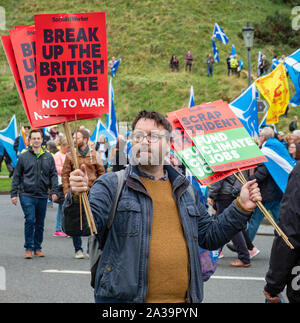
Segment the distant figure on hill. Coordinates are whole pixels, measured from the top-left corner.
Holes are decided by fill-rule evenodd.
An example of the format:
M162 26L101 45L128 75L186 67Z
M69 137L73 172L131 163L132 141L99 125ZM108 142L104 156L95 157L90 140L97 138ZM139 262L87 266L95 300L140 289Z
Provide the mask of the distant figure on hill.
M294 119L289 125L289 130L292 134L293 131L298 129L297 123L298 119L298 118L295 114Z
M231 67L230 63L231 59L231 55L230 53L226 59L227 65L227 75L230 76L231 71Z
M170 62L170 66L172 73L174 70L179 71L179 61L176 55L172 55Z
M212 76L213 76L213 68L214 60L211 54L208 54L207 57L206 61L207 67L207 77Z
M188 51L185 57L186 64L185 65L185 70L186 72L189 67L189 72L191 72L192 63L193 61L193 57L190 51Z
M230 66L232 74L237 74L237 69L239 64L238 61L236 53L231 59L230 62Z
M260 64L259 63L259 68L260 76L261 76L268 73L269 72L270 64L268 60L267 60L265 55L263 55L262 58L262 60Z

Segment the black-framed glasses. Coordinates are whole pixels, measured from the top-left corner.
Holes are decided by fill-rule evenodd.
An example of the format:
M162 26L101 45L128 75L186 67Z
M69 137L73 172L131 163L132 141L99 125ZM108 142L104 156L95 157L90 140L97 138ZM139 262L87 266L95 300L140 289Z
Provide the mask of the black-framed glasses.
M162 138L168 136L165 134L161 134L153 132L149 133L149 134L142 132L135 132L131 134L131 138L133 142L138 143L142 142L144 139L145 137L149 143L156 143Z

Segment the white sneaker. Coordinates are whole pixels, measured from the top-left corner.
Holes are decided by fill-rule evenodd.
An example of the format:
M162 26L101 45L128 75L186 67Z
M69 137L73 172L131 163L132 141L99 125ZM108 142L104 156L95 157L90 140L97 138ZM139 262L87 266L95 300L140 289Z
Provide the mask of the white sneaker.
M248 250L250 258L251 259L260 253L260 250L255 247L251 250Z
M75 258L78 259L84 259L85 258L83 253L82 250L78 250L75 254Z

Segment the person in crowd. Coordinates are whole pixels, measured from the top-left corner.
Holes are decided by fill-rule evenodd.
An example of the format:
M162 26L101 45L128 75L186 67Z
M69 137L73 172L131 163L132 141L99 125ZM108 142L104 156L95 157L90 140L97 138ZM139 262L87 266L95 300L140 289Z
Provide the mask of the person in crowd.
M208 78L209 76L213 76L213 68L214 60L212 56L212 54L208 54L206 61L207 67L207 74Z
M79 129L73 136L75 147L79 146L78 147L78 151L76 153L79 165L79 167L84 164L88 175L88 187L91 188L94 182L97 178L105 173L104 167L101 159L98 155L96 151L91 148L88 144L89 140L89 132L84 129ZM70 176L71 172L75 170L75 165L70 152L66 156L61 175L62 177L62 184L64 195L67 195L68 191L70 187ZM84 257L82 245L82 241L81 237L72 237L74 247L75 251L75 259L83 259Z
M267 61L265 54L264 56L263 54L262 59L259 65L259 69L260 73L259 76L261 76L267 74L269 72L270 64L268 60Z
M229 54L226 59L227 65L227 75L230 76L231 70L231 63L230 65L231 58L231 54Z
M291 133L287 133L289 134L286 134L284 138L287 144L287 148L291 143L295 143L294 142L293 134Z
M299 215L300 209L300 163L297 164L290 174L287 186L282 200L279 217L279 226L287 236L294 248L293 250L288 246L286 244L282 238L276 233L274 238L270 256L269 267L265 278L266 284L263 290L266 300L270 303L280 303L281 301L280 293L286 288L286 294L290 303L300 303L300 291L299 284L300 278L299 274L300 270L300 259L299 255L300 245L300 219Z
M95 150L96 148L96 150L99 154L105 169L105 171L107 171L108 165L108 154L110 149L110 145L105 136L106 135L100 135L99 138L98 142L96 144Z
M188 51L185 57L185 70L186 72L189 68L189 72L191 72L192 64L194 59L193 56L190 51Z
M110 69L110 73L112 73L112 69L114 65L116 62L116 61L115 57L112 57L110 61L108 63L108 68Z
M288 151L291 157L295 159L296 155L296 145L293 141L288 147Z
M33 251L35 256L44 257L45 255L42 250L43 235L44 229L44 222L46 214L46 210L48 194L48 190L50 190L53 202L57 199L57 188L58 184L57 173L54 160L51 154L42 148L43 136L41 130L31 130L29 135L30 147L24 153L20 154L15 170L12 181L11 192L11 200L14 205L17 205L19 195L21 206L25 216L25 242L24 247L26 251L24 257L26 259L31 259Z
M294 130L292 134L293 142L297 145L295 146L300 146L300 130Z
M57 170L58 178L58 198L56 202L58 206L56 217L56 222L55 231L53 235L54 236L60 236L64 237L68 236L62 231L62 224L61 217L62 207L64 200L64 194L62 186L62 178L61 180L63 166L65 161L65 159L69 149L69 146L65 137L64 137L60 139L60 143L61 149L57 152L55 153L54 157L55 165Z
M112 171L114 172L119 171L126 168L126 167L129 163L129 160L127 155L125 151L126 147L126 142L124 136L120 135L119 135L117 139L117 143L115 147L112 150L110 154L109 158L111 162L110 163L112 166Z
M172 55L170 62L170 68L172 72L176 70L178 73L179 69L179 61L176 55Z
M1 173L2 163L4 161L5 161L6 167L9 173L9 178L13 176L14 170L14 168L12 166L12 161L0 139L0 171Z
M279 213L281 200L283 195L281 190L276 183L266 167L263 162L257 166L254 171L254 174L249 176L248 180L256 179L261 191L262 201L263 204L268 211L270 211L274 218L275 222L278 222ZM264 215L257 206L249 222L248 227L246 231L251 241L253 242ZM274 133L273 129L269 127L264 127L259 135L260 145L262 145L270 138L274 138Z
M125 183L119 199L113 223L108 235L96 272L94 295L96 302L201 302L203 298L203 284L198 245L205 249L216 250L244 228L256 204L261 198L259 189L255 181L247 182L241 189L239 197L221 214L215 219L209 215L206 209L201 203L196 190L194 199L188 190L189 181L171 166L164 164L165 156L170 152L170 138L172 127L165 117L155 111L143 111L138 114L133 123L132 148L133 157L129 166L125 171ZM117 189L117 175L112 171L100 177L90 189L89 200L99 235L101 240ZM87 191L88 179L86 168L83 164L80 169L73 171L70 175L70 188L64 204L64 215L79 219L80 212L77 193ZM90 234L85 220L83 226L83 234Z
M236 53L233 57L231 57L230 63L231 73L233 74L237 74L237 69L239 64L238 61Z
M279 131L277 134L278 135L275 135L278 140L287 148L287 141L285 139L285 135L283 131Z
M48 151L52 154L53 157L54 155L54 154L58 152L59 150L56 145L56 141L52 140L50 140L46 143L46 147Z
M216 211L216 216L222 213L236 198L240 194L241 185L234 175L231 175L227 177L210 185L208 195L208 202ZM247 246L243 233L240 230L233 238L232 236L232 241L236 250L238 254L238 259L229 263L230 266L235 267L248 267L251 265L249 252Z
M289 125L289 130L292 134L293 132L294 131L298 129L297 123L298 121L298 116L296 115L295 114L294 118Z

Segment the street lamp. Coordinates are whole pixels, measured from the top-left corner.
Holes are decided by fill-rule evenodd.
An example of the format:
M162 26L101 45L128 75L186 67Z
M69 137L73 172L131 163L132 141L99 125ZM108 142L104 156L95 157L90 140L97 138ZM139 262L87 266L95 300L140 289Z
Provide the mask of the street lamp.
M250 26L249 22L247 22L247 26L242 29L243 39L244 37L245 46L248 50L248 81L249 87L251 84L251 48L253 47L254 29L254 28Z

